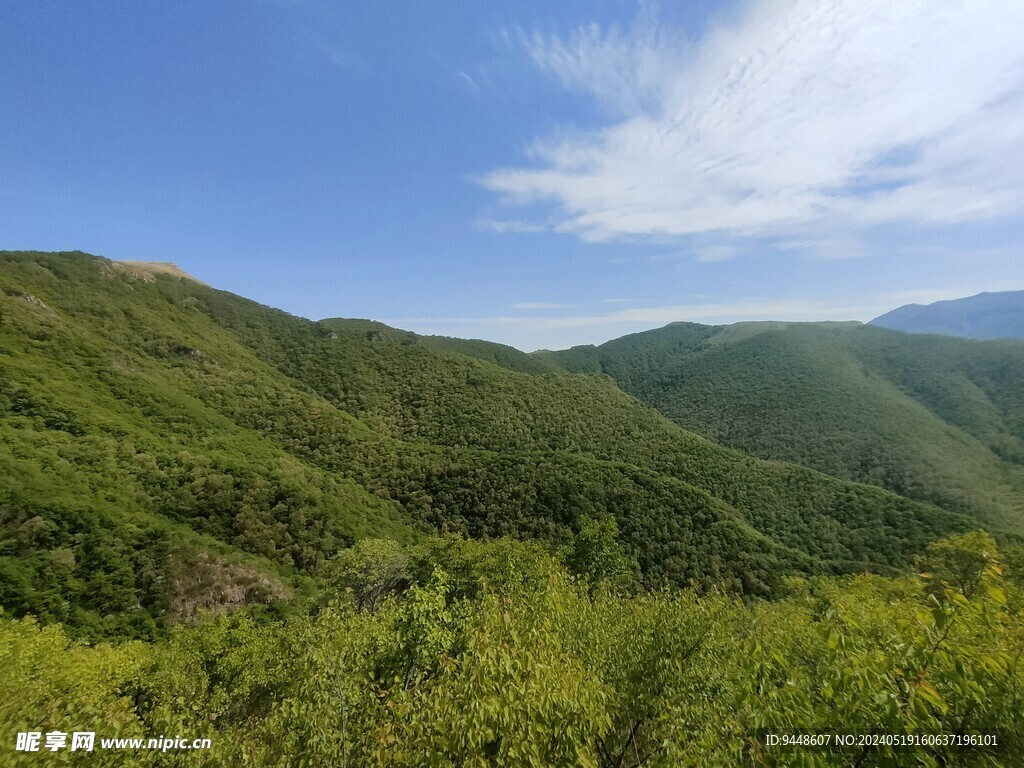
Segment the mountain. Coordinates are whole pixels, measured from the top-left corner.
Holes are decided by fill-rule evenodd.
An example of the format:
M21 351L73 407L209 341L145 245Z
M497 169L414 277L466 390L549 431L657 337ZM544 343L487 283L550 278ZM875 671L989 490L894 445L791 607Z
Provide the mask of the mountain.
M979 339L1024 338L1024 290L1020 291L988 292L960 299L936 302L928 305L909 304L893 310L870 321L871 325L913 333L928 333Z
M325 561L356 540L383 536L412 543L431 530L481 537L508 535L559 545L569 543L585 518L613 518L648 582L716 584L751 595L771 595L784 575L899 568L937 537L986 524L1011 530L1015 519L1001 498L1014 490L995 483L991 491L1004 517L971 502L942 508L923 492L919 501L789 463L759 460L685 430L602 375L566 373L561 358L529 357L501 345L424 337L366 321L301 319L160 269L142 271L86 254L2 252L0 264L0 604L15 615L32 614L90 636L151 636L200 608L270 602L309 590ZM962 412L979 436L969 438L987 460L988 442L1004 440L1007 455L1018 449L1018 435L999 432L1010 417L987 398ZM1009 410L1020 390L995 386ZM976 458L967 450L957 455L971 467Z
M854 325L675 326L596 347L531 356L490 342L426 337L365 320L305 320L212 288L167 267L130 267L84 254L0 253L0 666L0 722L15 766L39 762L29 749L77 731L95 732L96 749L135 749L139 765L537 765L652 766L761 764L773 754L763 733L964 733L989 740L975 746L814 745L821 765L1015 764L1024 717L1024 674L1021 669L1024 550L976 528L1012 528L1011 494L1020 398L1013 345L909 335ZM845 480L797 464L757 459L688 431L623 390L690 367L731 385L730 400L762 400L780 375L789 408L767 435L777 447L791 427L801 440L816 428L826 437L905 415L883 438L932 425L920 412L933 413L951 431L936 453L969 469L1003 451L1007 487L992 486L991 509L968 493L960 509ZM922 446L910 440L893 448L892 461Z
M1024 532L1024 412L1024 343L1017 341L971 341L939 336L910 335L856 323L740 323L729 327L679 323L597 345L536 355L569 371L607 374L624 390L663 413L684 428L758 457L802 464L839 478L874 484L905 496L979 518L991 527L1019 534Z

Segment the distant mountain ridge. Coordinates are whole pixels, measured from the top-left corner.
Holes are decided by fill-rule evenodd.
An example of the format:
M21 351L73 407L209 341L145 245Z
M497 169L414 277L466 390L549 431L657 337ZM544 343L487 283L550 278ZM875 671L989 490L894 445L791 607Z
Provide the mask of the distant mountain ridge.
M964 298L936 302L926 305L908 304L884 314L870 321L870 325L913 333L929 333L977 339L1024 338L1024 289L1019 291L987 292Z

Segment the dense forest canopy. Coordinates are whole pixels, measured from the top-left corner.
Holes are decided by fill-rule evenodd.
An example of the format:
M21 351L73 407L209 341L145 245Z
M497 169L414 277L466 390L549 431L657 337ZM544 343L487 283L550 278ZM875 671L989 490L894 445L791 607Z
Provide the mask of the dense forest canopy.
M204 285L168 268L153 270L78 253L0 253L0 647L3 732L95 726L110 736L191 733L213 739L215 752L167 757L174 764L323 765L702 765L783 764L940 765L1011 764L1022 719L1021 534L1024 529L1024 353L1020 344L917 337L856 325L678 325L593 347L530 355L488 342L426 337L363 320L305 320ZM974 749L769 751L760 736L782 731L995 734L1000 744Z
M306 611L283 618L243 611L177 627L166 641L87 645L71 640L57 624L42 628L32 619L0 622L0 720L7 729L93 730L106 739L175 734L210 738L210 750L157 752L134 750L129 757L133 765L628 766L1021 766L1024 708L1022 552L1000 554L986 534L969 534L934 544L922 556L923 575L790 578L776 600L747 604L720 591L637 590L629 584L629 558L607 534L615 529L595 521L559 557L524 542L432 539L411 547L368 538L326 563L320 597ZM769 734L821 734L831 740L814 747L771 745ZM125 753L111 750L88 754L90 764L124 765ZM924 740L903 745L856 740L871 733ZM14 753L7 765L39 765L40 754ZM76 756L65 750L53 759L63 764Z
M909 334L853 323L742 323L727 327L677 323L659 329L616 339L605 344L535 355L570 371L608 374L626 391L655 408L681 426L758 457L803 464L833 476L884 487L903 496L975 516L994 529L1020 534L1024 513L1024 343L1020 341L977 342L938 336Z
M686 431L624 392L608 376L515 370L465 354L486 344L456 344L364 323L304 320L173 275L141 273L86 254L4 254L0 262L2 285L2 492L4 545L2 604L17 616L31 614L92 635L161 632L169 612L191 612L190 603L217 601L213 594L189 597L188 575L200 561L219 574L219 590L244 603L247 590L266 596L302 591L304 578L333 553L367 535L411 541L431 530L477 536L515 535L562 544L571 538L583 515L611 515L649 583L721 585L748 595L771 595L784 575L899 569L935 538L978 526L970 504L948 509L790 464L757 460ZM503 363L516 357L502 347Z

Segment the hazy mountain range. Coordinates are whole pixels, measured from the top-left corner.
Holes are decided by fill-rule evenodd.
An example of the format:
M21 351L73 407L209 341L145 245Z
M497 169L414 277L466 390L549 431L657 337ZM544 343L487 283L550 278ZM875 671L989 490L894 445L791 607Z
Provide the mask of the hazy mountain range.
M936 302L928 305L908 304L882 315L871 321L871 325L914 333L931 333L977 339L1024 338L1024 291L1007 291L1003 292L987 292L964 298Z

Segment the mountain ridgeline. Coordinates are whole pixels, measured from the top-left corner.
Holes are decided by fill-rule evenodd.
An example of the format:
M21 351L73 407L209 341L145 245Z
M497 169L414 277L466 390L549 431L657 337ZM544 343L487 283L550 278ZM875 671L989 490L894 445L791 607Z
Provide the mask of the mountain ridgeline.
M786 574L893 572L938 538L982 526L1010 538L1023 531L1024 353L1021 345L912 337L862 326L674 326L593 347L530 355L496 344L421 336L367 321L305 320L212 288L165 268L149 270L79 253L0 252L0 605L16 616L31 614L85 636L153 636L202 609L278 601L312 592L326 561L359 539L384 537L411 544L432 532L532 539L551 547L569 545L585 520L612 519L644 582L717 586L751 596L772 596Z
M914 333L925 333L946 335L977 339L1024 338L1024 291L1005 291L1001 292L987 292L959 299L935 302L928 305L908 304L891 311L872 320L871 325Z

